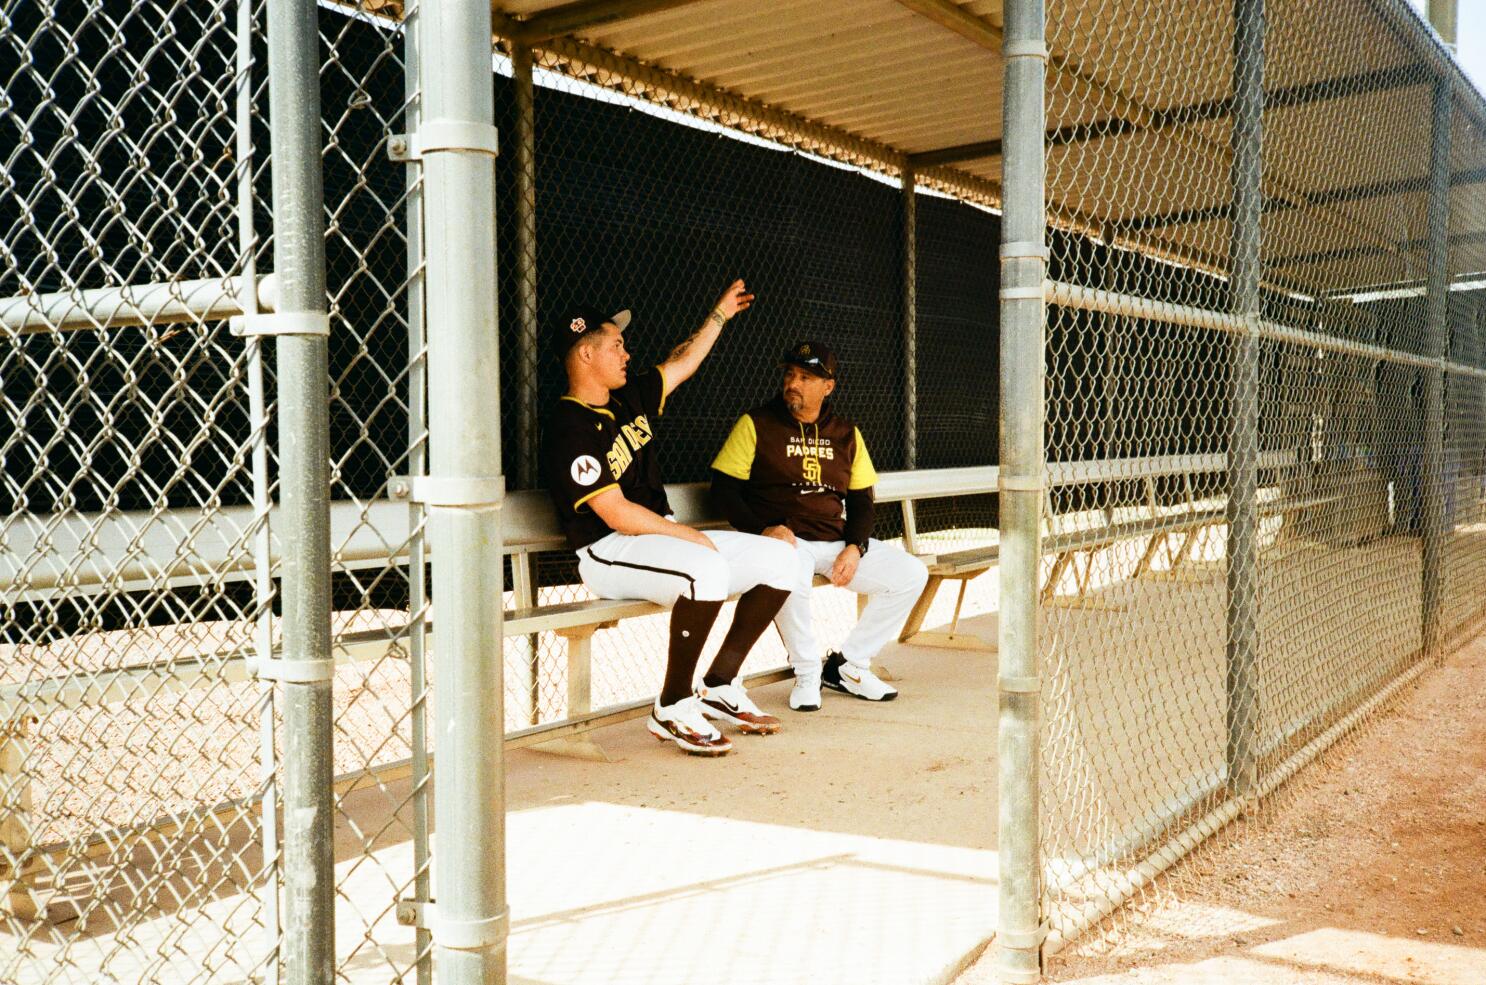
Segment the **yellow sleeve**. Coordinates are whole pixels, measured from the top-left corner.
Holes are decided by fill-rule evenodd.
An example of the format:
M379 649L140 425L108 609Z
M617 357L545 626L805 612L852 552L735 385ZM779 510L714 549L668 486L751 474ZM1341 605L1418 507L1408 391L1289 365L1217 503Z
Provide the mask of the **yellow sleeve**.
M750 415L746 414L739 418L711 465L712 469L741 480L749 479L757 442L755 425Z
M875 485L878 480L878 475L873 465L863 437L859 429L855 429L855 453L852 464L848 486L849 491L869 488Z

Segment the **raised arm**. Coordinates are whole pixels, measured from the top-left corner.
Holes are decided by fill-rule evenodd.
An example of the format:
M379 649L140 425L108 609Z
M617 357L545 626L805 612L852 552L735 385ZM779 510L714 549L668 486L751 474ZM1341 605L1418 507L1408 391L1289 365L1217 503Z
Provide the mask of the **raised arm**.
M664 379L664 392L667 397L683 382L692 377L711 350L727 321L750 306L754 296L748 293L743 280L739 279L729 286L702 324L689 338L673 349L661 366Z

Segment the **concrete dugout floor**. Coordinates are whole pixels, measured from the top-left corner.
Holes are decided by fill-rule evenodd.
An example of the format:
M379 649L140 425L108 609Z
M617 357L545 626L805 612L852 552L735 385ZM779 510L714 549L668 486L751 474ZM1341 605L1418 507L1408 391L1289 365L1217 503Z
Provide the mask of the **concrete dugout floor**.
M636 720L594 734L616 762L607 765L519 750L507 758L511 981L520 985L683 984L700 980L862 985L946 982L978 952L996 925L995 699L993 654L896 646L878 659L898 678L899 700L879 705L828 692L820 712L805 715L787 710L788 681L753 691L761 706L785 719L785 731L772 737L735 736L735 752L717 761L691 757L653 739ZM967 628L995 637L993 616L967 622Z

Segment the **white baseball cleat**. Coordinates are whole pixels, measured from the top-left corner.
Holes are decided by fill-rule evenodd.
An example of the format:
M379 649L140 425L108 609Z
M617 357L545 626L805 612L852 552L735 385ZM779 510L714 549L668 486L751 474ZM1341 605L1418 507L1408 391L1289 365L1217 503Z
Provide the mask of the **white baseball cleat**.
M812 671L807 671L802 674L797 672L789 698L789 707L794 711L809 712L820 710L821 704L821 673L818 668Z
M707 720L697 697L689 696L671 705L661 706L658 698L647 721L647 729L659 740L673 742L688 753L701 756L723 756L732 750L732 743Z
M828 655L823 671L823 686L869 701L892 701L898 696L898 691L877 677L870 668L862 668L846 663L845 659L838 651Z
M774 734L780 731L781 723L779 719L763 712L752 700L743 686L734 681L717 687L700 686L697 693L702 712L707 718L732 724L745 734Z

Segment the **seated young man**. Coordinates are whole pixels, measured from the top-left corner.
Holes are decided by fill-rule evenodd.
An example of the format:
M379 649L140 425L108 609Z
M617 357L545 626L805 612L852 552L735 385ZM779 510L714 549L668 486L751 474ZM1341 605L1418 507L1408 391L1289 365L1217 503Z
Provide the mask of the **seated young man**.
M805 341L784 355L781 392L776 398L740 417L713 463L713 497L736 530L759 534L794 546L798 576L794 590L776 618L796 676L789 707L801 711L819 710L821 685L871 701L893 700L898 692L875 675L870 662L899 631L929 577L924 564L896 546L870 538L874 520L873 488L877 478L861 432L846 418L833 412L827 400L836 389L837 357L825 346ZM828 575L833 583L869 597L858 622L838 652L829 653L823 667L811 617L811 586L815 574Z
M582 582L601 598L643 598L672 609L667 667L663 684L646 725L652 734L693 754L717 756L730 752L731 744L708 719L724 721L752 734L778 732L779 720L760 711L736 678L750 649L777 612L795 583L793 551L778 541L731 531L703 532L672 520L655 449L658 427L668 395L694 374L729 319L752 303L741 279L728 288L703 325L658 367L630 377L623 333L631 318L628 310L609 316L591 309L575 312L556 327L555 337L569 387L550 415L543 454L549 490L570 545L578 554ZM724 600L741 592L731 626L699 689L693 694L695 666Z

